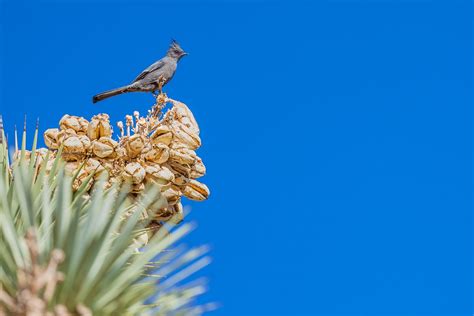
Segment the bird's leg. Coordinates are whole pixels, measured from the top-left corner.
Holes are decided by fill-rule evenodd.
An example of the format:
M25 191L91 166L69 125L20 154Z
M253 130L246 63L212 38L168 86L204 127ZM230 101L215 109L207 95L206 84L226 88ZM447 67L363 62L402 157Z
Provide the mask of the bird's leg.
M162 90L164 83L164 79L162 76L159 78L158 85L158 89L160 96L163 93Z

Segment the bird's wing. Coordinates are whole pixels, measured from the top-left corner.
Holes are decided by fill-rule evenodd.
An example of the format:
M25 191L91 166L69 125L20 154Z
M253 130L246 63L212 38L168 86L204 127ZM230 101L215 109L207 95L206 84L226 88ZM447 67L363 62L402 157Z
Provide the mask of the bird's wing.
M160 60L159 60L147 68L136 77L132 83L134 83L145 78L146 75L158 69L162 68L165 63L162 59Z

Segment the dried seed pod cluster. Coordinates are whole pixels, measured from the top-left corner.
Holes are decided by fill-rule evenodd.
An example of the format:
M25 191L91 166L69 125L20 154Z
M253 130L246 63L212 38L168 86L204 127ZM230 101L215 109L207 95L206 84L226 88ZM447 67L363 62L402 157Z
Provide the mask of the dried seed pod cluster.
M81 117L68 115L64 115L59 123L59 127L46 130L44 134L45 144L51 151L46 169L51 167L52 161L62 146L62 157L66 162L66 172L77 175L73 184L75 190L92 174L95 181L105 173L108 180L107 185L120 181L126 181L132 185L132 195L143 191L148 184L158 185L168 204L156 213L156 220L165 221L177 214L182 217L183 208L181 202L183 196L193 200L201 201L207 199L210 193L206 185L196 180L207 172L201 158L195 152L201 145L200 130L192 112L185 104L168 98L161 94L146 117L141 117L138 112L126 116L125 125L122 121L117 124L121 134L114 141L112 128L108 114L98 114L89 121ZM47 152L42 148L36 153L44 159ZM165 113L162 112L167 104L171 105Z

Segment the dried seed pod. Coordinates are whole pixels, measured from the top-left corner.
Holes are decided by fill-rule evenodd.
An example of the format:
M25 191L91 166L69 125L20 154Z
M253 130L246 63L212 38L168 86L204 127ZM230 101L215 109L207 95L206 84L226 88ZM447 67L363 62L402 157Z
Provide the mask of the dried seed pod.
M63 154L62 156L64 160L69 161L75 161L79 160L83 157L86 152L87 148L86 149L81 139L77 136L66 136L63 141Z
M195 180L191 180L185 188L183 194L188 198L192 200L198 201L202 201L207 199L209 197L210 193L208 187L204 184Z
M194 179L204 176L206 172L206 168L202 161L202 160L200 157L196 157L196 159L194 163L191 167L191 170L190 177Z
M112 129L110 125L109 118L110 117L106 114L99 114L95 116L94 116L88 126L87 132L87 136L92 140L101 139L99 138L106 137L110 137L112 134Z
M159 125L154 131L150 137L152 143L154 144L161 143L167 145L171 143L173 136L171 129L166 125Z
M172 212L174 217L170 218L174 224L178 224L183 221L184 217L184 213L183 206L180 200L176 204L172 205L169 206L174 210Z
M158 164L150 164L145 167L147 181L160 185L164 185L171 184L169 183L175 179L174 174L167 167L161 166Z
M139 163L135 162L129 162L125 167L123 171L122 176L124 180L129 181L134 184L138 184L142 183L144 179L146 174L145 170Z
M134 158L141 154L142 151L145 146L145 137L139 134L134 134L134 135L128 138L125 143L126 153L128 157L133 158Z
M180 174L186 177L187 178L191 178L191 168L189 165L185 165L172 161L170 161L166 163L165 166L169 168L175 175Z
M151 144L146 146L143 151L143 156L145 160L150 161L161 164L165 162L169 159L169 147L163 144L159 143L157 144Z
M86 162L84 167L85 171L89 174L94 173L94 178L97 179L102 176L102 175L105 171L106 174L108 172L106 170L98 160L91 158L89 158Z
M89 150L91 147L91 142L89 138L85 135L78 135L78 137L82 144L85 150L85 152L89 151Z
M40 148L36 150L35 159L35 166L39 167L44 161L46 158L48 154L49 150L46 148Z
M64 170L66 175L72 176L76 173L79 168L81 164L80 162L76 161L69 161L71 162L66 162L64 166Z
M184 186L188 184L191 179L188 178L183 175L178 173L179 174L175 174L174 180L172 180L172 183L178 186Z
M54 150L59 148L60 144L59 139L59 129L55 128L51 128L53 129L47 129L44 133L44 140L47 147Z
M81 169L78 173L72 185L73 186L73 190L75 191L79 189L87 179L89 175L89 173L83 169ZM93 183L92 179L87 183L86 190L87 191L91 188Z
M107 157L111 158L114 157L116 147L118 146L118 143L110 138L106 137L101 137L101 138L97 140L92 143L92 150L95 155L101 158L105 158Z
M172 100L173 106L174 111L175 109L175 118L182 123L188 127L194 134L199 135L200 132L199 127L196 121L192 112L184 103L178 101Z
M172 185L170 188L162 192L162 194L167 200L169 204L173 204L177 203L180 199L183 193L181 191L177 186Z
M61 131L62 130L71 129L75 131L78 134L86 134L89 123L86 119L78 116L73 116L65 114L61 119L59 123Z
M172 218L176 212L174 206L172 205L167 205L167 206L157 210L155 214L154 215L154 220L159 221L166 221Z
M193 131L185 125L178 121L173 121L171 125L171 127L173 134L173 141L181 143L185 145L189 148L194 150L195 149L199 148L201 145L201 140L199 136Z
M196 153L192 150L185 147L180 147L182 148L174 148L170 149L170 161L172 161L185 165L193 165L196 159Z

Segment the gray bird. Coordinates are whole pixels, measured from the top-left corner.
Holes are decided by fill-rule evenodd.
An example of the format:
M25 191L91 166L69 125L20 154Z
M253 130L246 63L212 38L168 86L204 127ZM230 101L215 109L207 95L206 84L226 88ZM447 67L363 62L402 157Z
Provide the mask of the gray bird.
M116 95L131 92L150 92L154 93L158 90L161 94L162 87L170 81L174 75L176 70L178 61L187 54L174 39L167 52L166 56L156 62L147 68L135 78L135 79L131 84L115 89L98 94L93 97L93 103L97 102Z

